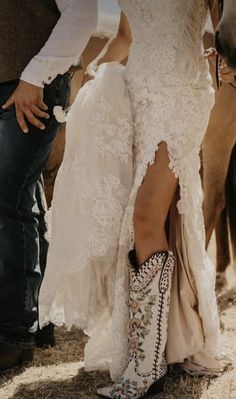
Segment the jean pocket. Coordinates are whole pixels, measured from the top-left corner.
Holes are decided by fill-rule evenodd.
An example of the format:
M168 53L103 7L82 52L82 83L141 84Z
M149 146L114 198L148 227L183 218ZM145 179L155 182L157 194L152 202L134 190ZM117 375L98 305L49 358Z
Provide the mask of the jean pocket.
M4 110L4 108L3 110L1 105L0 107L0 119L3 120L11 120L16 118L15 105L13 105L8 108Z

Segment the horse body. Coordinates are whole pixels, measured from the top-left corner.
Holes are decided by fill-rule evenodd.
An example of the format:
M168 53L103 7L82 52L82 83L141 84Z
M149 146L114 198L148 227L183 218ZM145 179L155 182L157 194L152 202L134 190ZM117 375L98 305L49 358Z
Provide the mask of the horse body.
M203 168L202 177L204 192L204 204L203 208L206 230L206 247L208 245L214 230L216 230L217 258L217 270L223 273L230 262L229 226L231 231L232 252L235 259L236 253L236 225L235 204L232 199L236 197L236 189L234 181L236 174L236 110L235 106L236 100L236 90L229 85L222 85L221 89L217 90L216 86L215 72L212 66L211 71L216 91L216 96L215 105L212 111L207 131L202 146L202 154ZM204 38L205 46L207 48L212 46L214 39L213 34L206 34Z
M230 262L230 250L228 228L230 231L233 258L236 266L236 178L236 112L234 109L234 104L236 99L235 86L223 85L220 90L216 94L216 102L211 117L207 133L203 145L203 182L205 194L204 209L204 214L206 226L207 246L214 228L216 232L217 250L217 266L219 271L224 271ZM223 58L230 67L236 68L236 4L235 0L215 0L212 4L212 13L214 24L216 25L215 43L217 51L220 57ZM208 159L211 153L212 159ZM215 75L214 70L211 75Z
M216 29L216 47L217 51L226 61L229 66L236 68L236 23L235 25L236 17L236 4L235 0L219 0L220 7L222 7L222 14L218 25Z

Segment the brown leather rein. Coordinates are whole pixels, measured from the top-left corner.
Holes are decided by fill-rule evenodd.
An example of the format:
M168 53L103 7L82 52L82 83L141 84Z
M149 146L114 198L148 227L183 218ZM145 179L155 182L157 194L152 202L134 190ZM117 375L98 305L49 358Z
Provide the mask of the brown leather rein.
M222 84L221 82L220 75L220 70L222 63L222 59L218 53L217 52L216 59L216 78L217 88L219 89ZM218 0L218 5L217 3L218 11L218 22L219 22L221 18L223 13L224 1L225 0ZM214 28L216 28L215 26Z

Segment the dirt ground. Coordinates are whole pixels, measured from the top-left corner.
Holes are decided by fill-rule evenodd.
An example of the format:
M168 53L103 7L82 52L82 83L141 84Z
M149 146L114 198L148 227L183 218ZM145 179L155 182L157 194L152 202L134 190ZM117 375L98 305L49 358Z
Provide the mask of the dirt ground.
M14 371L4 376L0 376L0 399L93 399L97 398L96 392L98 387L106 385L111 383L108 372L86 372L83 367L83 349L86 342L86 337L80 330L74 330L68 333L62 328L56 330L57 340L57 344L55 348L44 350L35 350L34 363L24 369ZM202 378L193 378L186 375L177 367L172 370L168 378L164 394L153 396L153 398L160 399L236 399L236 288L232 288L232 284L230 284L231 288L225 287L218 289L218 301L221 318L221 325L223 336L223 349L232 361L232 365L222 376L212 379L206 377ZM214 245L211 248L211 256L214 257ZM228 276L231 276L230 272L229 270Z

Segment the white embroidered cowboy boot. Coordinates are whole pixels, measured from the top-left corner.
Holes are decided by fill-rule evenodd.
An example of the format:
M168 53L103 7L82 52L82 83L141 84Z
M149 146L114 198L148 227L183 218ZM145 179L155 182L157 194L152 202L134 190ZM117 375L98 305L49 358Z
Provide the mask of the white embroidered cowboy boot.
M172 252L159 252L154 254L143 264L139 268L137 265L135 251L131 251L129 255L130 263L130 300L129 307L130 311L129 328L129 361L128 366L122 378L113 387L103 388L98 390L98 394L105 397L120 399L139 399L144 398L150 394L158 393L162 391L166 377L167 369L165 354L170 296L171 284L175 260L174 256Z

